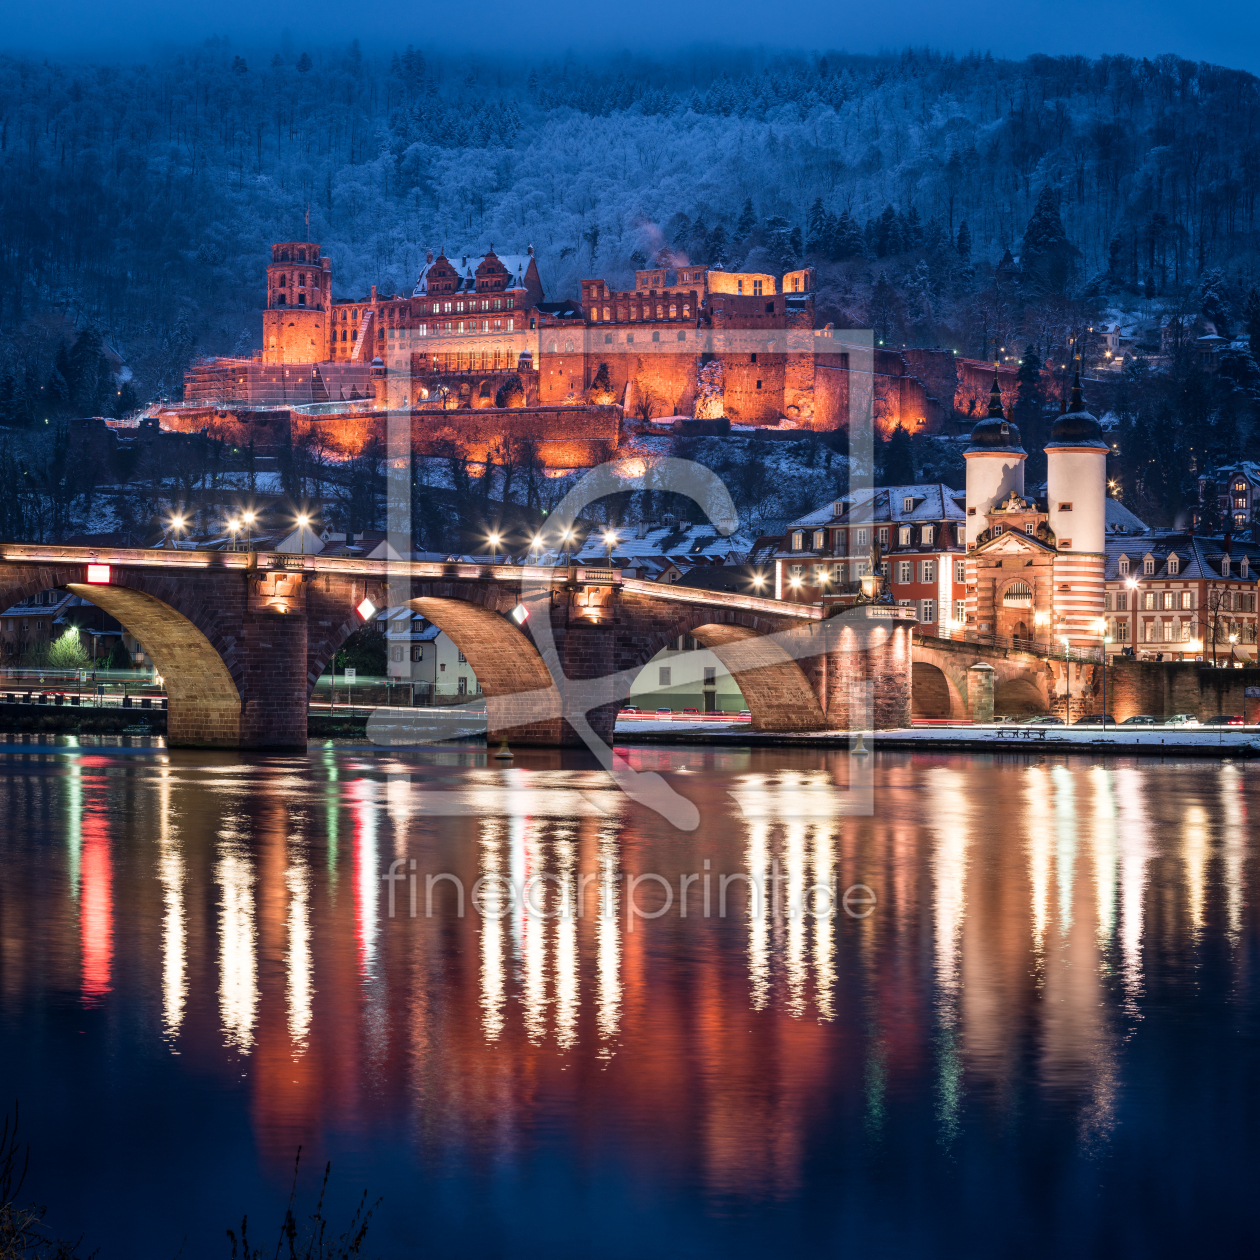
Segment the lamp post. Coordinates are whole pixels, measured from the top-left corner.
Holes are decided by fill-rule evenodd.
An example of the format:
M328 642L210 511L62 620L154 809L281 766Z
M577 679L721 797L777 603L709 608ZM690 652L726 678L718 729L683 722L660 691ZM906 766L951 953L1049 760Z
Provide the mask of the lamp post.
M173 545L178 543L178 534L185 529L185 519L182 514L178 513L171 519L170 526L174 541Z
M492 566L496 561L496 550L500 541L501 535L497 532L493 531L489 534L488 539L491 551L491 560Z
M1107 689L1106 678L1107 656L1107 645L1113 641L1112 636L1104 634L1103 643L1102 698L1103 699L1102 712L1102 724L1105 729L1107 717Z
M250 551L250 541L251 527L255 519L255 514L251 509L243 513L243 519L246 531L246 550Z
M603 533L603 540L607 548L607 557L609 566L611 569L612 559L612 550L618 539L616 531L610 528Z
M296 522L299 533L300 547L300 554L304 555L304 537L306 529L309 523L309 517L305 513L297 515Z
M1070 639L1066 636L1062 636L1061 640L1064 646L1065 656L1066 710L1065 708L1067 726L1071 724L1070 708Z
M228 529L231 536L231 549L234 553L237 549L237 533L240 527L240 522L234 519L228 522Z

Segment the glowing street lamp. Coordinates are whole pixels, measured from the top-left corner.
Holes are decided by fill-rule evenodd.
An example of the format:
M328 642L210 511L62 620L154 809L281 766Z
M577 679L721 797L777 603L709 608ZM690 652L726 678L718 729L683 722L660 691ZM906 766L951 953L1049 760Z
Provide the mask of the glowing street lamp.
M603 540L607 549L607 554L609 565L611 568L612 554L612 550L618 539L616 531L610 528L603 533Z
M310 520L307 514L303 513L298 515L295 522L299 533L300 547L300 554L304 555L304 536Z
M496 562L496 550L501 540L501 536L497 531L493 531L488 535L488 540L491 550L492 564Z
M1065 660L1066 704L1066 711L1067 724L1071 724L1070 709L1070 640L1068 636L1062 636L1060 641L1064 644Z
M238 520L234 519L229 521L227 527L231 536L231 549L235 552L237 549L237 533L241 526Z
M243 513L242 518L245 526L246 534L246 551L250 550L250 533L252 525L256 519L255 514L252 510L248 510Z

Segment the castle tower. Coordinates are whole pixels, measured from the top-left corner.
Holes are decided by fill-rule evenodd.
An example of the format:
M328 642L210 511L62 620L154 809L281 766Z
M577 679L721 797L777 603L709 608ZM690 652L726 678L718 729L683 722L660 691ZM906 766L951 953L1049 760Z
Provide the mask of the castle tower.
M320 246L306 241L273 244L271 261L267 269L267 301L263 316L263 362L269 364L307 364L327 361L330 352L331 259L320 257Z
M966 539L968 550L973 548L979 535L987 528L986 513L1013 491L1021 496L1024 492L1024 464L1028 456L1022 447L1018 427L1006 419L1003 409L997 369L995 368L988 411L985 418L974 426L964 457L966 461Z
M1104 559L1106 512L1106 460L1109 449L1098 421L1084 407L1078 370L1074 379L1069 407L1054 423L1047 447L1047 503L1049 522L1057 547L1054 568L1055 602L1055 639L1068 638L1073 647L1098 647L1103 636L1099 624L1104 612Z

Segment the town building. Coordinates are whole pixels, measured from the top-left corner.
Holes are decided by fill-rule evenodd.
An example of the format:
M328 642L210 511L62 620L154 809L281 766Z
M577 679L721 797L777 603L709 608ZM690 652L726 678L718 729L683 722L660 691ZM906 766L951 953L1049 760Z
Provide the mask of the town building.
M1254 532L1254 527L1260 519L1260 464L1249 461L1242 461L1231 465L1219 468L1210 474L1202 474L1199 478L1199 500L1202 505L1213 485L1216 491L1218 508L1224 527L1232 533ZM1196 523L1202 514L1196 514Z
M1110 653L1124 652L1142 659L1255 661L1257 652L1257 578L1260 571L1260 544L1222 537L1213 538L1184 533L1109 538L1106 543L1105 615Z
M387 676L391 684L407 688L406 702L415 705L432 705L447 702L455 703L483 694L475 673L454 641L429 620L404 605L381 610L375 619L386 640Z
M631 686L627 704L648 712L658 709L676 711L694 709L699 713L726 712L737 714L746 708L745 700L736 682L715 654L701 645L689 635L683 635L656 654L637 676Z
M921 626L961 632L965 614L965 519L963 494L941 483L863 489L791 522L773 557L775 598L810 603L858 593L863 576L882 576L885 589L899 605L914 607Z

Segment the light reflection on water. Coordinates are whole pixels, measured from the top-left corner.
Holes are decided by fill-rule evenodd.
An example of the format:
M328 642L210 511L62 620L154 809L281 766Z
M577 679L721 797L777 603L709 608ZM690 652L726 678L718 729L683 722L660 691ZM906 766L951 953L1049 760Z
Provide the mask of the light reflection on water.
M553 753L522 753L509 771L467 752L380 757L324 748L287 762L193 754L116 755L107 748L43 752L8 746L2 850L4 1076L31 1116L61 1093L85 1111L102 1088L112 1100L110 1134L82 1155L83 1114L41 1125L47 1197L109 1257L112 1243L92 1230L128 1202L115 1159L160 1181L169 1152L140 1119L153 1109L189 1117L180 1132L198 1192L181 1176L150 1223L154 1247L193 1231L187 1255L218 1254L208 1241L247 1206L270 1210L299 1141L388 1197L379 1230L403 1240L421 1208L437 1237L497 1239L525 1206L572 1216L573 1228L522 1254L576 1254L591 1225L579 1186L592 1177L605 1187L600 1250L634 1255L624 1230L642 1209L666 1213L697 1248L761 1254L791 1208L793 1245L856 1237L921 1254L1002 1254L1029 1212L1045 1217L1030 1255L1134 1233L1121 1203L1102 1211L1106 1169L1131 1160L1147 1179L1191 1175L1226 1195L1230 1177L1167 1158L1160 1097L1244 1078L1243 1096L1200 1113L1221 1157L1253 1169L1258 1145L1241 1120L1256 1098L1237 1029L1255 1030L1253 842L1246 829L1256 772L1241 764L880 756L861 772L876 812L856 817L844 754L631 750L632 764L664 772L702 807L700 831L684 835L610 791L601 774ZM630 919L627 879L652 872L671 882L671 907L658 917ZM1048 1160L1057 1191L1092 1205L1076 1226L1028 1180ZM970 1250L936 1232L946 1217L965 1230L985 1218L994 1246ZM826 913L854 883L875 891L869 918ZM1193 1221L1165 1206L1154 1255ZM1233 1241L1250 1235L1224 1203L1211 1227ZM391 919L382 877L396 858L404 871ZM641 881L634 898L649 916L662 906L660 888ZM511 1172L487 1202L489 1168Z

